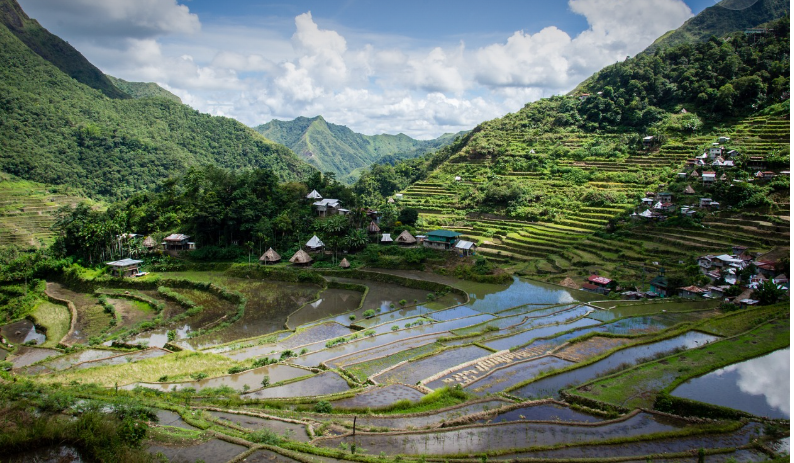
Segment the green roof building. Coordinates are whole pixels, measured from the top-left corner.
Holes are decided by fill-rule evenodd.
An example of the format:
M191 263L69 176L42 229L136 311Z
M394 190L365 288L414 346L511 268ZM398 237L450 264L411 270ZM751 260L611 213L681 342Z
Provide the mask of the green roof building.
M458 240L461 234L450 230L439 229L428 233L423 243L425 247L444 250L448 250L454 247Z

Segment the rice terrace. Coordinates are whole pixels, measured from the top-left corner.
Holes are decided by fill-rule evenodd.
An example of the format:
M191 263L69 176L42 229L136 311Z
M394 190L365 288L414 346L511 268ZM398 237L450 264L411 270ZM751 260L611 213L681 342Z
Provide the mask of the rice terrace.
M392 20L364 26L351 11L373 12L367 1L346 8L314 3L312 13L234 0L223 13L208 2L151 1L146 11L125 10L124 1L82 5L28 0L0 0L0 402L0 462L534 462L788 462L790 458L790 3L780 0L723 0L707 7L690 0L574 1L536 11L588 19L538 30L534 22L502 43L487 43L495 32L467 23L474 45L419 51L414 44L432 39L412 29L389 29L409 19L385 4L376 8ZM368 135L301 113L319 108L372 131L385 119L396 134ZM102 72L71 44L122 76L155 76L160 84L124 80ZM429 106L453 98L475 121ZM269 44L263 55L223 50L225 33L242 49ZM615 25L602 38L603 10L634 35L623 39ZM519 97L523 105L491 115L488 98L504 103ZM273 121L257 126L242 123L252 106ZM497 19L476 2L460 2L487 22ZM557 87L539 83L550 68L564 74ZM266 33L242 19L250 14L273 29ZM544 60L545 53L567 61L563 71ZM438 41L463 34L440 26ZM232 24L267 37L234 35ZM405 105L413 107L408 124L395 112ZM378 96L378 108L349 106ZM388 37L403 48L382 49ZM109 56L127 53L123 67ZM125 42L140 48L111 51Z

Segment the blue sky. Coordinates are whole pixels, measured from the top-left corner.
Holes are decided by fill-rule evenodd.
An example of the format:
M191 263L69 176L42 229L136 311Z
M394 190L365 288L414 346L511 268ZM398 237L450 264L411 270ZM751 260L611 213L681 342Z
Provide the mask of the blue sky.
M45 27L71 43L104 72L131 81L156 81L202 112L232 117L252 126L278 119L323 115L327 120L366 134L402 132L417 138L433 138L443 133L469 129L479 123L518 110L529 101L569 91L596 70L639 52L664 32L678 27L686 20L716 2L712 0L637 0L413 1L387 2L367 0L275 2L232 0L18 0L25 11Z

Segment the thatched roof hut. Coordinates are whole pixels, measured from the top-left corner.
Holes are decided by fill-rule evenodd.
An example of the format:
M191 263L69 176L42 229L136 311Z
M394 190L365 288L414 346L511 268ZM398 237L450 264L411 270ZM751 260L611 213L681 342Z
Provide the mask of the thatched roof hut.
M416 238L411 235L407 230L403 230L403 231L395 240L396 243L406 245L416 244L417 241Z
M350 267L350 265L349 261L345 258L342 258L344 259L340 262L339 267L346 269Z
M142 243L143 246L149 249L152 249L157 246L157 244L155 240L151 236L147 236Z
M687 185L683 192L685 194L694 194L696 193L694 189L693 189L691 185Z
M297 265L306 265L310 264L313 260L310 255L301 249L300 249L290 258L290 262Z
M381 232L380 231L380 229L376 222L373 219L369 225L367 229L368 233L372 233L372 234Z
M260 262L267 264L269 263L273 263L277 262L281 260L281 256L270 247L260 258Z

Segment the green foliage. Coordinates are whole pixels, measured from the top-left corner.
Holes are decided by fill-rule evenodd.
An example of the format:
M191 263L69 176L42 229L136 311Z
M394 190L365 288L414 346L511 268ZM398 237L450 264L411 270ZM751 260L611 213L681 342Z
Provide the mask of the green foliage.
M376 314L375 310L373 309L369 309L365 311L364 311L362 315L365 318L371 318L375 316Z
M316 413L323 413L327 414L332 412L333 408L333 407L328 401L322 400L315 404L313 408Z
M781 288L771 280L765 280L758 288L753 291L752 297L758 300L761 305L768 305L776 302L788 292L785 289Z
M68 184L94 197L124 198L142 190L153 189L161 181L169 177L185 173L190 166L213 164L230 168L270 168L282 180L294 180L308 175L313 169L302 162L286 147L270 142L251 129L232 119L206 115L166 98L108 99L101 93L76 81L32 51L50 50L50 60L63 56L67 62L75 62L80 55L61 41L65 48L53 49L53 42L41 48L28 42L29 48L5 27L0 27L0 112L4 123L0 128L4 149L0 156L0 169L23 178L54 184ZM97 78L109 84L102 91L113 91L117 97L128 98L100 73ZM72 55L63 55L67 48L73 51ZM80 69L91 65L85 62Z

